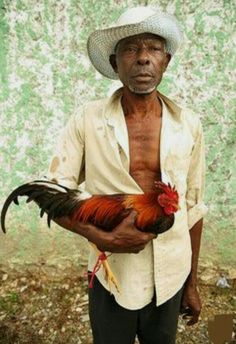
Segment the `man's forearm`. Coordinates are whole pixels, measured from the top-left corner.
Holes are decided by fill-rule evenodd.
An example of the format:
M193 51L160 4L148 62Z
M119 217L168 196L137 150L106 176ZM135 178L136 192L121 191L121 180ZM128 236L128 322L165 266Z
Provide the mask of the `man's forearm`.
M85 224L81 222L72 222L72 220L68 217L60 217L62 218L57 218L52 220L60 226L72 232L80 235L84 237L89 241L97 245L100 243L104 245L104 244L108 239L108 237L104 231L100 230L91 224Z
M146 247L145 246L148 242L156 237L153 233L147 233L139 231L135 226L134 223L136 216L136 212L131 212L127 217L123 219L121 223L116 226L113 230L108 232L101 229L91 224L85 224L81 222L77 222L73 221L68 217L64 217L53 219L57 224L62 227L73 232L81 235L93 243L102 251L107 251L115 253L137 253Z
M201 241L201 237L203 225L203 219L200 219L190 230L190 234L192 250L192 256L191 271L188 277L187 282L191 284L196 285L197 283L197 275L198 261L200 249Z

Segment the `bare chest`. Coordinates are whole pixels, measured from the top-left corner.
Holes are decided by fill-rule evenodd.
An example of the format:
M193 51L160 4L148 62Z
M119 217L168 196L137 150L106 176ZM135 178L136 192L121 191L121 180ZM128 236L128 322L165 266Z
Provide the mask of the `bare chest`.
M130 174L135 178L142 179L147 178L150 174L150 179L161 179L157 177L160 176L160 138L162 118L155 116L151 116L138 121L130 119L126 119L129 141L130 165ZM154 180L150 180L151 183Z

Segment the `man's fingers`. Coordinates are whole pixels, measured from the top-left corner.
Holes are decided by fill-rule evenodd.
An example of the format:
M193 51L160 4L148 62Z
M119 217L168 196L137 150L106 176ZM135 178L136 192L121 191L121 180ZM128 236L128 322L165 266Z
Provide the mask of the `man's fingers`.
M192 315L192 312L190 308L186 308L182 310L181 314L183 315L183 319L187 318L187 317Z
M134 223L137 216L137 212L133 210L134 211L131 211L129 215L122 221L125 221L127 223L132 224Z
M157 235L153 234L154 233L149 233L147 239L147 241L153 240L153 239L157 238Z
M193 311L191 308L187 307L181 307L180 312L182 314L182 318L185 319L189 319L189 321L187 323L188 326L191 326L197 323L199 318L200 312L199 310Z
M143 250L144 249L146 245L145 244L139 245L134 248L133 247L131 253L135 253L136 254Z
M197 323L198 321L199 316L197 315L196 315L192 316L192 317L187 323L188 326L191 326Z
M190 316L197 316L197 318L200 314L200 310L193 310L190 308L185 308L185 310L181 313L183 314L183 318Z
M138 213L136 212L138 211L132 210L127 217L124 218L123 222L125 222L127 226L128 225L134 225L135 227L135 221L137 217ZM148 241L147 242L153 239L157 238L157 234L152 233L148 232L142 232L143 237L144 241Z
M185 310L182 306L179 311L179 315L180 313L181 315L185 313Z
M188 309L190 308L186 305L188 304L183 301L181 305L180 309L179 313L180 311L180 314L184 314L185 313L187 309Z
M138 249L136 250L132 250L134 251L130 253L132 253L137 254L142 250Z

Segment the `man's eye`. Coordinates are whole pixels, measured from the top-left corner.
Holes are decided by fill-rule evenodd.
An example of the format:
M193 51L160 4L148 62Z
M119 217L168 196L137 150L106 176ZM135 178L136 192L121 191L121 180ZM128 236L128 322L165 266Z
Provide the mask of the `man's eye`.
M127 46L123 48L123 52L128 53L136 52L137 50L137 48L133 46Z
M135 47L128 47L127 46L126 51L133 52L137 50Z

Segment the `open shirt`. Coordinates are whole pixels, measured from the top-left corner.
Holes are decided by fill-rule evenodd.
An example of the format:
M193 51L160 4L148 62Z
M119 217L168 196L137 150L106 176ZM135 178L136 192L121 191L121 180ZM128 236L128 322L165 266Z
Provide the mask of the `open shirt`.
M198 116L187 109L183 109L159 92L157 94L162 104L162 122L160 144L160 154L161 176L162 181L176 186L180 198L179 203L180 209L175 215L175 221L171 229L160 235L146 245L145 249L136 254L120 254L114 253L107 259L117 279L122 293L118 293L114 287L112 291L118 304L127 309L133 310L142 308L152 300L155 289L157 306L171 298L183 285L191 269L191 243L189 231L195 223L205 215L207 208L203 201L205 166L204 143L202 127ZM83 189L90 194L113 194L117 193L132 194L141 194L142 190L129 173L129 167L130 163L128 133L124 115L121 104L122 87L109 98L93 101L81 107L69 120L60 137L56 151L52 159L47 177L65 186L75 189L83 182ZM91 248L89 258L88 269L92 271L97 260L96 252ZM101 284L108 290L109 289L102 268L96 274Z

